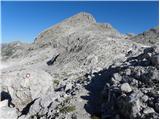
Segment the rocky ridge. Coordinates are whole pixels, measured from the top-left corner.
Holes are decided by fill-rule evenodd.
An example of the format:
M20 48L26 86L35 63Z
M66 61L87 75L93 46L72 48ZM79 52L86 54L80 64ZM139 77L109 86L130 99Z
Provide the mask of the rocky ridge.
M159 44L159 27L154 27L156 28L152 28L142 33L137 35L130 38L130 40L134 40L133 41L147 45L150 45Z

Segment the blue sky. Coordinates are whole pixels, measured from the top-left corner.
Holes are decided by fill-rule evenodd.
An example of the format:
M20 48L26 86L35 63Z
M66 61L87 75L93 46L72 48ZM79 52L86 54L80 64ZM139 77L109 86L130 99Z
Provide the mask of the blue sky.
M150 28L157 26L159 18L158 15L158 2L154 1L142 1L140 2L136 1L130 2L132 1L119 2L111 1L113 2L105 1L101 2L97 1L91 2L63 2L57 2L53 1L43 2L37 2L30 1L26 2L2 2L1 11L2 11L1 15L2 23L2 42L8 42L20 40L26 42L33 42L34 38L42 31L47 28L73 15L83 11L91 13L95 17L98 22L109 23L118 30L123 33L140 33Z

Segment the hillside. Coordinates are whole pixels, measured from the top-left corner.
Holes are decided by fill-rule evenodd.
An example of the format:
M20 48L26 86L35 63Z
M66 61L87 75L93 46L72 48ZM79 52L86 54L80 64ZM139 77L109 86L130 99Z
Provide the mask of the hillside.
M126 35L124 35L107 23L104 24L96 22L95 18L90 13L81 12L43 31L37 36L32 44L27 44L16 42L17 43L3 44L2 47L2 60L1 64L6 66L0 69L2 70L1 77L1 103L2 118L82 118L115 118L115 116L118 118L147 118L150 114L150 118L157 118L158 114L158 110L154 106L146 105L146 108L152 109L151 113L143 113L143 109L141 112L144 114L127 116L129 113L121 113L124 111L117 111L109 107L105 107L108 102L111 106L113 104L105 100L110 98L106 89L108 84L111 86L115 84L118 88L124 83L128 83L133 88L127 93L123 92L128 96L137 89L139 90L139 87L133 85L126 81L126 77L122 80L123 82L114 83L110 82L113 74L116 69L118 76L125 76L120 74L117 70L120 66L125 66L124 63L130 68L136 66L142 67L142 72L139 73L140 70L133 70L134 75L144 73L143 76L149 72L150 77L154 80L153 84L156 86L153 90L155 96L148 96L149 92L145 93L148 98L156 100L153 104L159 105L156 97L160 95L157 92L159 87L158 84L159 78L157 77L159 70L157 59L159 58L159 54L157 44L153 47L136 42L144 36L139 35L134 37L130 40L126 39ZM154 32L146 32L147 36L151 36L150 39L155 38L154 36L158 36L158 31ZM153 85L145 86L148 83L144 83L141 88L147 89ZM139 104L134 105L136 106L130 106L130 111L134 113L133 109ZM120 81L119 78L115 78L115 82ZM148 52L144 52L148 49L154 49ZM115 69L111 69L111 66L115 66ZM143 72L146 66L148 69L144 72ZM126 104L121 108L125 109ZM136 56L146 56L141 58ZM137 82L141 80L135 78ZM105 96L104 102L101 100ZM120 92L120 96L124 93ZM137 106L142 108L142 105ZM148 37L144 37L146 40ZM152 68L148 68L149 65ZM141 99L139 96L137 99ZM147 102L141 102L144 104ZM132 98L136 102L136 101Z
M153 45L157 44L158 46L159 42L159 27L155 27L155 28L150 29L146 31L135 36L131 37L131 41L132 39L133 41L147 45Z

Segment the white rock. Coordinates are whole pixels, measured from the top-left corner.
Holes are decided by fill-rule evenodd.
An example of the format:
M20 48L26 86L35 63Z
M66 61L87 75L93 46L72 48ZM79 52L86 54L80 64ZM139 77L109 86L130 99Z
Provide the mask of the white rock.
M115 73L113 76L113 78L117 81L121 81L122 78L120 74L119 73Z
M148 107L144 109L143 112L145 114L154 113L155 112L153 108Z
M2 100L4 101L0 101L0 108L6 106L8 106L8 100Z
M131 92L132 90L129 84L127 83L123 83L121 86L121 91L127 93Z
M0 108L0 119L10 119L8 118L12 119L16 119L18 117L16 108L12 108L5 106L1 107Z
M67 83L65 87L65 91L71 90L73 85L70 81L69 83Z

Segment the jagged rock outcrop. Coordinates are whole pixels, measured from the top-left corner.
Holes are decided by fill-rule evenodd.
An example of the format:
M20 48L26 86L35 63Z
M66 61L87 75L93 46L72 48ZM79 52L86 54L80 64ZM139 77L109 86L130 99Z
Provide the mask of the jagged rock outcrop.
M110 70L109 66L116 62L117 67L123 61L127 61L130 56L137 56L143 52L143 45L124 38L127 37L120 33L109 24L105 24L97 23L93 16L88 13L82 12L59 23L40 33L35 39L34 43L30 44L12 44L3 45L2 50L2 64L4 65L1 69L2 72L1 77L1 87L2 85L1 94L4 94L2 101L7 99L11 105L9 108L13 107L18 110L17 117L20 118L78 118L105 117L101 113L101 93L110 75ZM144 63L146 65L158 66L158 58L157 53L154 51L149 53ZM159 68L150 66L146 68L146 72L142 66L142 68L136 66L135 69L143 70L148 74L154 74L153 72L157 73ZM128 84L123 84L120 88L125 93L129 93L134 90L129 82ZM118 80L120 81L122 76L118 73L115 76L115 84ZM146 112L155 110L157 116L157 112L154 107L147 108ZM138 62L133 57L131 65L132 66ZM5 55L8 51L12 53ZM107 74L103 70L107 70ZM138 58L142 63L141 58ZM157 101L155 105L158 105Z
M105 87L103 93L102 114L102 118L134 118L155 118L157 119L159 115L159 109L157 109L159 105L159 66L159 51L157 47L153 47L149 48L145 48L144 51L137 56L133 56L133 55L129 56L126 61L122 62L121 64L117 66L113 65L111 66L112 72L113 70L111 77Z

